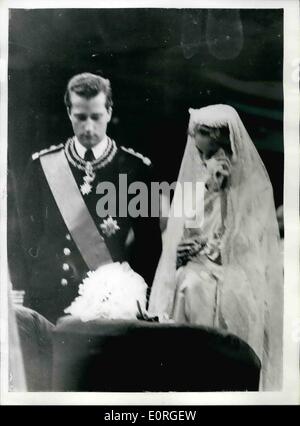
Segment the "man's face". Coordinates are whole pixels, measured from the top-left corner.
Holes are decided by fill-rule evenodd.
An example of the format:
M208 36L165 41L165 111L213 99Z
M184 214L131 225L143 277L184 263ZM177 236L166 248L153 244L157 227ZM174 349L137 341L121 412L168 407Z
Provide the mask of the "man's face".
M70 93L71 107L68 112L72 125L75 136L84 147L88 149L98 144L103 139L106 134L107 126L111 118L112 111L110 107L108 111L105 105L106 101L106 95L102 92L92 98L88 99L80 96L73 92Z

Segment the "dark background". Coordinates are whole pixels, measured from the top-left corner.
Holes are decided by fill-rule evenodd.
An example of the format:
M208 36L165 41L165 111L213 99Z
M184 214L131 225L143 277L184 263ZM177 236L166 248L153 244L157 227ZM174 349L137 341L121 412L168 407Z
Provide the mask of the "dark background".
M18 220L14 213L18 210L19 188L30 154L50 145L63 142L73 133L63 102L63 96L68 79L76 73L87 71L99 73L111 80L114 100L113 119L109 126L109 133L118 143L132 147L152 159L158 173L158 179L170 181L176 180L186 141L189 107L199 108L212 103L228 103L237 109L266 166L273 184L276 206L283 203L283 11L279 9L208 10L204 9L37 9L33 10L11 9L9 28L9 98L8 111L9 201L10 227L15 232ZM16 253L14 238L10 238L10 252Z

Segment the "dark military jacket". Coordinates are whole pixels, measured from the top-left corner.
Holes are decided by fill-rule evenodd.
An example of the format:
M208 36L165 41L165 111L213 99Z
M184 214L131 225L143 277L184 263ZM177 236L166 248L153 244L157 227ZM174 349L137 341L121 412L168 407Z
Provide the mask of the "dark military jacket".
M66 226L49 187L40 162L40 155L51 155L52 150L61 149L67 149L63 147L54 147L34 155L28 166L24 181L23 200L21 209L22 225L21 223L22 242L29 269L30 279L26 289L25 304L40 313L53 322L64 314L64 310L78 294L78 286L86 275L88 268L81 255ZM103 166L95 170L96 175L91 192L82 196L100 233L104 239L113 261L128 261L132 268L144 278L150 288L161 252L161 235L158 217L119 217L119 174L126 174L128 185L134 181L144 182L149 189L152 179L152 166L146 158L129 149L117 146L115 154L110 158L103 158ZM106 218L97 216L96 204L103 195L96 194L96 187L99 182L112 182L116 188L116 215L113 219L117 221L119 229L114 235L108 236L104 234L101 225ZM82 185L85 172L68 160L78 187ZM128 194L128 202L135 196Z

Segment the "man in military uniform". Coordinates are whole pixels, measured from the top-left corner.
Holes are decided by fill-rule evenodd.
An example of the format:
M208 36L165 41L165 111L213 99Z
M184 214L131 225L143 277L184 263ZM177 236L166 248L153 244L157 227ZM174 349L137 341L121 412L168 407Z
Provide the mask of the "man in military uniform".
M22 231L24 248L30 271L30 282L25 294L25 304L43 315L54 323L78 294L78 286L88 271L110 261L128 261L132 268L143 277L150 288L161 251L161 236L158 218L144 217L120 217L117 204L115 217L99 217L96 207L101 195L97 194L96 189L99 182L110 182L115 185L118 194L120 174L127 176L128 186L133 182L144 182L149 187L151 180L152 168L150 160L130 149L118 146L106 133L107 127L112 115L112 100L110 82L102 77L88 73L73 76L68 84L65 96L65 102L75 135L64 144L56 145L33 155L27 170L22 208ZM115 202L118 204L118 195Z

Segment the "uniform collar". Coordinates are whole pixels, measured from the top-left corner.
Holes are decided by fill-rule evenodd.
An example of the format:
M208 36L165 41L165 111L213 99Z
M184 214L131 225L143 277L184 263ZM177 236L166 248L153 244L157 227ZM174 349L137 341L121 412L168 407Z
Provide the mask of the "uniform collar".
M92 148L93 153L96 159L100 158L104 153L108 145L108 139L106 135L97 145ZM83 159L84 159L84 155L87 150L78 140L76 136L74 138L75 148L79 156Z

